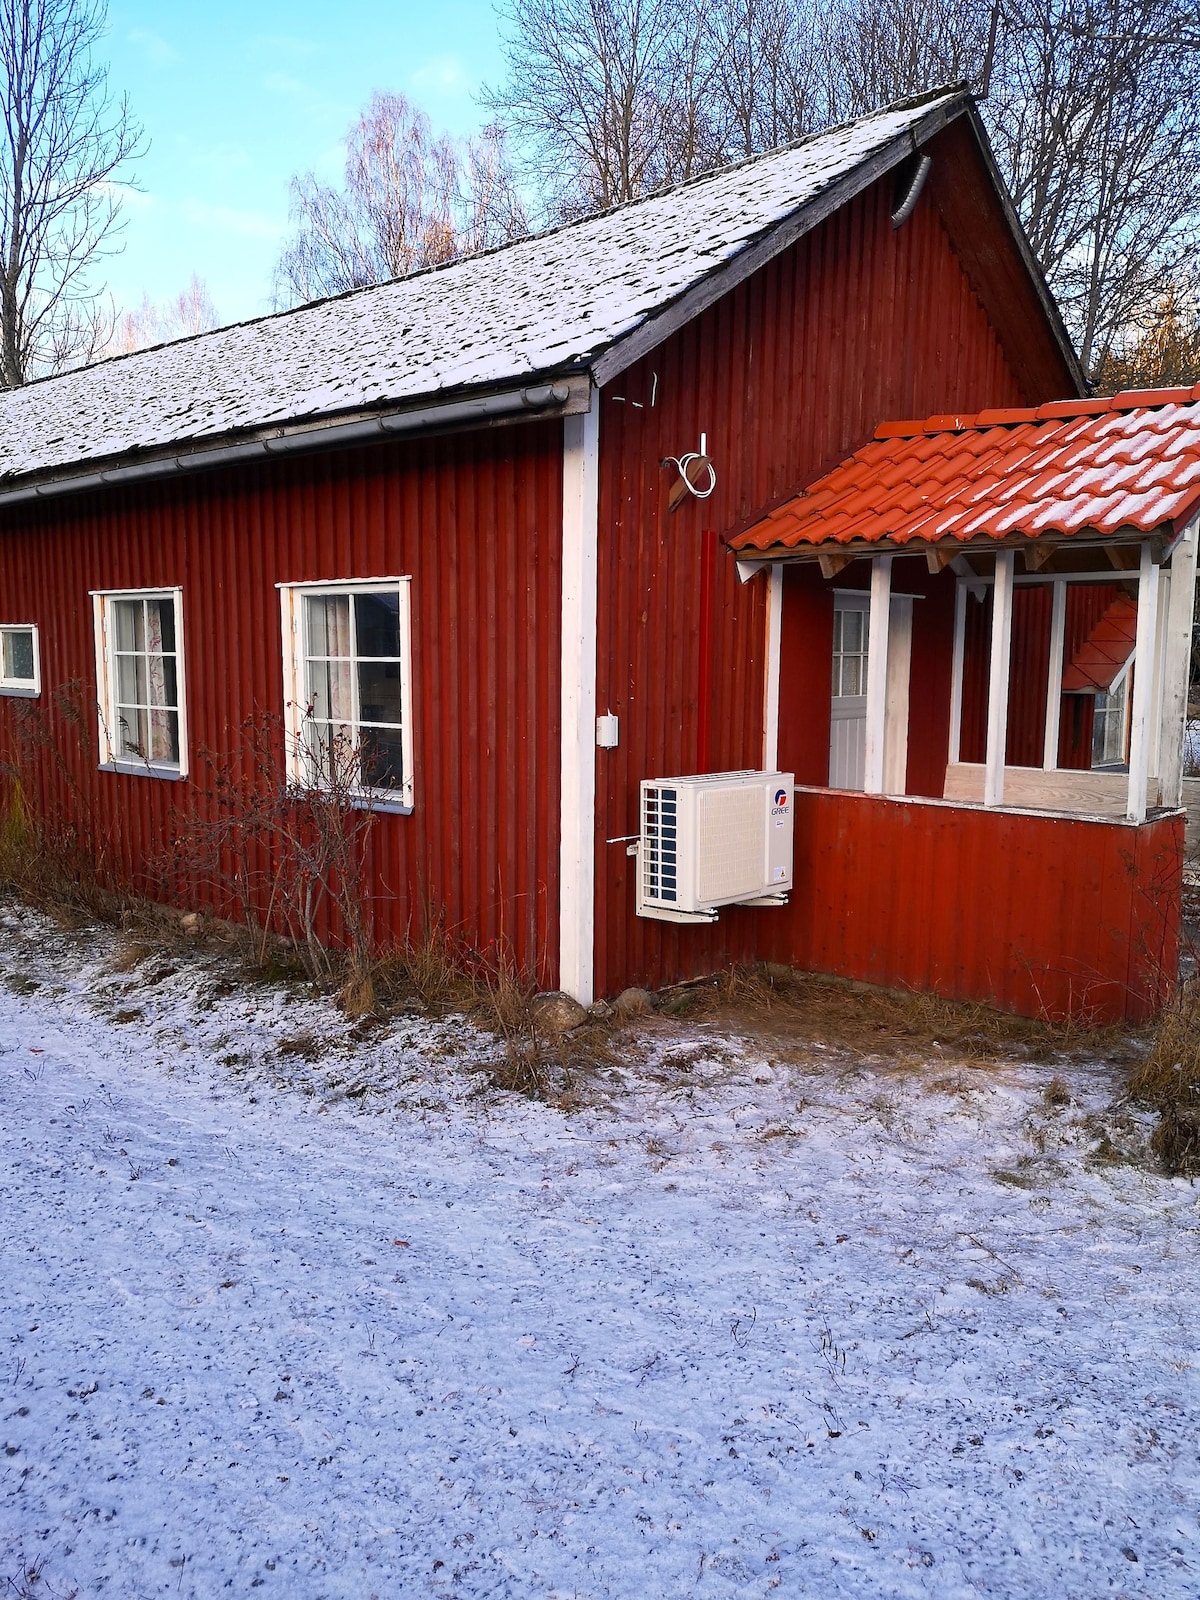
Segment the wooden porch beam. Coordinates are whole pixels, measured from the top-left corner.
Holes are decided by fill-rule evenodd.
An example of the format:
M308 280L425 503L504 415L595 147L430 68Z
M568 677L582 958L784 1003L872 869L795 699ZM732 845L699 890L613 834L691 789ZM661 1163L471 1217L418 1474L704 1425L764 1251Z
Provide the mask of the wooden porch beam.
M1022 550L1025 572L1037 572L1046 567L1058 550L1059 544L1057 540L1040 540L1025 546Z
M885 785L886 713L891 596L891 580L892 556L873 557L870 594L865 737L865 793L882 795Z
M925 554L928 572L934 576L951 566L961 551L961 546L957 544L952 545L932 546L927 548Z
M986 757L984 783L984 805L997 808L1004 803L1004 768L1006 755L1013 599L1014 552L1010 549L997 553L993 596L992 629L989 674Z
M1138 571L1142 558L1142 554L1149 546L1148 541L1142 543L1140 547L1135 545L1106 545L1106 554L1109 562L1113 569L1120 572Z
M955 766L960 760L965 650L965 633L967 585L960 579L956 584L953 645L948 763Z
M1171 580L1166 623L1162 636L1163 654L1158 765L1162 804L1174 808L1183 804L1183 743L1186 718L1193 621L1193 607L1197 562L1197 545L1200 540L1200 517L1190 523L1176 546L1171 559Z
M1150 719L1153 711L1154 671L1154 650L1157 633L1157 609L1159 572L1149 540L1143 542L1140 553L1129 764L1127 814L1128 820L1138 823L1145 821L1150 747Z
M818 555L818 562L822 576L825 580L830 580L855 561L859 557L852 553L823 553Z
M1057 770L1060 733L1061 702L1064 661L1066 605L1066 581L1059 579L1053 583L1052 598L1050 649L1044 736L1043 771Z

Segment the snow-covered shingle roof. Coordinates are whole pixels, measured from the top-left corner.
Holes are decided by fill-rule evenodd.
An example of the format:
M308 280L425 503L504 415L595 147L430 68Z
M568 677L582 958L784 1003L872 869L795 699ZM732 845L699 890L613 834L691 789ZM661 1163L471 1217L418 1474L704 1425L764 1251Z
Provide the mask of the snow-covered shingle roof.
M103 363L0 395L0 483L63 472L139 452L202 444L304 420L409 404L583 369L725 267L748 247L894 146L967 103L964 93L952 92L908 107L896 107L541 236L401 280Z

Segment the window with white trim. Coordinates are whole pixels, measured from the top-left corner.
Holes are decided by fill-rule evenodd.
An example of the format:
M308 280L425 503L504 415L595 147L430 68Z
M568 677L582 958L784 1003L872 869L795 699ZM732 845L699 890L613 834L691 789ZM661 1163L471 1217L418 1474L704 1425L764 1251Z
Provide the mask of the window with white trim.
M409 809L413 802L410 672L409 578L281 585L288 762L291 781L299 786L336 789L396 809Z
M1114 679L1108 690L1096 693L1093 728L1092 768L1123 768L1127 763L1130 701L1129 692L1131 657Z
M21 696L37 696L40 692L40 665L37 627L31 624L0 625L0 693Z
M98 592L93 594L96 643L100 758L102 766L163 777L184 777L188 768L184 684L182 591L178 589Z

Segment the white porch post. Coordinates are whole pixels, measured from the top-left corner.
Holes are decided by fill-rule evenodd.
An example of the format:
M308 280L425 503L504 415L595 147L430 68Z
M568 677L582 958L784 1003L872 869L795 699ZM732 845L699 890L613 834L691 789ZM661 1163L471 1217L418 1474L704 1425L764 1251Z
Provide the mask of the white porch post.
M1162 693L1158 769L1162 805L1175 808L1183 803L1183 740L1186 718L1193 621L1193 611L1200 518L1189 525L1176 545L1171 561L1171 579L1167 618L1162 637L1163 647Z
M767 638L764 705L763 770L768 772L777 770L783 585L783 563L772 563L769 572L767 599Z
M882 795L885 784L885 750L892 556L873 557L870 595L865 738L865 793Z
M956 584L953 646L948 764L955 765L960 761L965 649L965 625L967 590L962 578L958 576Z
M996 556L989 677L986 758L984 781L984 805L991 807L1001 806L1004 796L1004 770L1006 754L1013 598L1014 554L1013 550L1002 550Z
M1154 652L1157 633L1157 609L1159 570L1154 562L1150 541L1141 544L1130 743L1127 815L1130 821L1141 822L1145 820L1150 747L1150 719L1153 711L1154 685Z
M593 390L589 412L564 418L561 609L560 941L559 954L559 987L584 1005L592 1003L594 980L596 731L599 412L598 394Z
M1066 582L1057 579L1053 584L1049 667L1047 693L1043 763L1043 770L1054 771L1058 765L1066 606Z

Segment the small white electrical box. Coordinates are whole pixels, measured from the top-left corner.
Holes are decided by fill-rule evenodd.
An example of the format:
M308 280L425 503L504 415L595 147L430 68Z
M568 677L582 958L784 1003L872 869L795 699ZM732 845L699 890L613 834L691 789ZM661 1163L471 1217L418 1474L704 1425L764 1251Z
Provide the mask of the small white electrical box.
M619 742L619 720L617 715L610 712L597 716L596 722L596 743L598 748L606 749L615 748Z
M794 777L791 773L744 771L642 781L640 831L637 846L637 915L681 922L715 921L721 906L735 904L762 906L786 905L793 874Z

